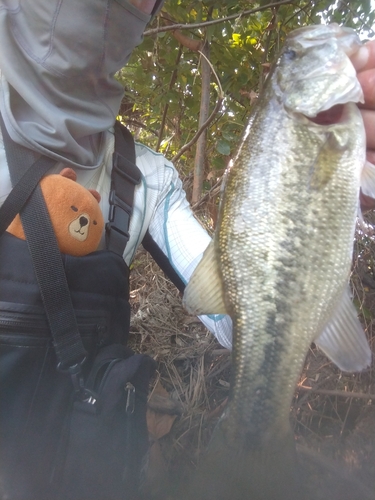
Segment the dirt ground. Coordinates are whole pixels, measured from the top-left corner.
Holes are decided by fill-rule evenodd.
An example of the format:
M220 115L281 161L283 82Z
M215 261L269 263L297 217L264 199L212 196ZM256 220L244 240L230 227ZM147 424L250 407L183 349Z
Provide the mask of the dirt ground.
M227 402L231 364L230 353L220 345L196 318L188 315L182 307L180 294L159 269L145 251L139 251L132 267L131 301L132 305L131 345L137 352L146 352L158 362L157 373L152 383L148 419L149 429L152 443L145 493L146 498L164 499L170 497L165 493L167 485L173 491L173 486L187 479L198 463L206 447L213 429ZM359 374L343 374L317 348L311 347L292 403L290 415L298 453L308 472L307 488L314 492L314 499L348 500L375 499L375 385L374 366ZM375 245L372 235L364 235L360 229L356 240L352 283L353 295L372 348L375 353L375 335L373 329L375 314L375 280L373 276L373 260Z

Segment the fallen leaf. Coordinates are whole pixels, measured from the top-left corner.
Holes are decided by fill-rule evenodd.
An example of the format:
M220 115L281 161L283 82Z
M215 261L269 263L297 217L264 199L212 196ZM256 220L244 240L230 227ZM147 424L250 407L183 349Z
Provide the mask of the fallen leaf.
M148 464L146 470L145 476L145 480L144 484L142 488L147 498L151 497L157 493L162 491L168 479L168 468L161 449L159 441L155 441L151 446L149 450L148 459Z
M156 440L161 438L169 433L177 416L176 414L172 414L161 411L157 411L153 410L149 407L146 414L148 431L152 440ZM163 409L163 404L170 412L170 405L175 406L174 402L170 397L168 393L159 381L158 381L149 399L149 406L152 406L152 399L158 403L158 410Z
M181 415L183 411L183 408L181 403L170 398L171 397L166 397L159 394L153 393L148 402L148 409L161 413L165 413L173 415Z

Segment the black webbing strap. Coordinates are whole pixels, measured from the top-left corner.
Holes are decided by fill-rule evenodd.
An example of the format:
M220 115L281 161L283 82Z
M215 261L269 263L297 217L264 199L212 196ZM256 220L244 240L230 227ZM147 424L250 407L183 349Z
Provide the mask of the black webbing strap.
M38 186L20 214L25 234L32 260L53 339L54 346L59 363L58 368L62 371L78 370L85 358L86 354L79 331L68 285L61 255L40 186Z
M113 155L113 164L111 176L111 189L109 199L110 206L109 221L106 225L106 242L107 248L122 256L126 245L129 239L129 226L133 208L135 186L141 182L141 173L136 164L134 140L130 132L122 125L118 122L115 123L115 151Z
M54 346L61 370L66 370L73 374L79 373L80 367L85 358L86 354L79 332L68 286L62 259L44 199L40 186L29 186L30 193L27 197L27 187L25 183L29 179L33 179L33 183L37 183L37 177L48 164L45 160L35 160L35 153L25 148L19 147L11 139L2 123L2 131L7 160L11 179L15 186L11 192L22 193L22 200L19 200L21 219L32 260L53 339ZM37 175L30 172L37 164L39 171ZM25 197L28 201L22 209ZM12 199L16 199L16 195L12 195ZM12 211L15 206L12 201ZM1 224L3 215L1 212ZM52 162L51 166L56 162Z
M0 208L0 235L3 234L16 215L19 213L38 184L40 180L56 162L53 160L44 156L40 157L34 152L14 143L11 139L7 131L2 118L0 114L0 125L4 143L6 147L7 158L12 158L12 164L16 166L10 173L12 184L14 187L5 200L3 204ZM30 168L26 167L31 164Z
M106 226L106 234L107 248L122 256L124 250L129 238L128 230L133 207L135 186L141 181L141 173L135 165L136 161L134 140L130 132L122 125L118 122L115 123L115 152L113 158L112 180L110 198L110 210L109 221ZM172 266L167 257L153 239L148 230L142 242L143 247L148 251L159 266L181 292L185 289L185 284Z
M175 270L167 257L154 240L148 230L147 230L143 239L142 242L143 247L149 252L155 261L162 270L169 278L181 293L184 291L186 285L185 284Z

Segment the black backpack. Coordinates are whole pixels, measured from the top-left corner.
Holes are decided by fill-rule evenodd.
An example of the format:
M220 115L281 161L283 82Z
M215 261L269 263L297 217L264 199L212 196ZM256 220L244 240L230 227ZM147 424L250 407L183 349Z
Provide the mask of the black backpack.
M129 292L129 270L121 256L129 237L128 230L133 203L134 188L142 176L135 164L134 141L126 128L117 123L115 129L115 149L112 173L110 220L106 227L107 250L95 252L83 257L74 257L60 254L38 182L55 162L12 143L2 122L2 130L13 187L0 211L0 498L6 500L128 500L137 497L148 448L146 409L149 382L155 368L155 362L147 355L134 354L126 345L130 319ZM148 233L143 244L182 291L184 286ZM21 240L4 231L11 221L20 212L27 241Z

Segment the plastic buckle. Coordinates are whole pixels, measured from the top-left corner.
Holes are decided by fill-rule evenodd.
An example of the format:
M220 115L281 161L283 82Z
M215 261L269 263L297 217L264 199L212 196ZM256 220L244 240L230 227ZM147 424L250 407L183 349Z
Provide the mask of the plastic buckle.
M81 375L82 366L85 362L87 358L85 355L80 362L68 367L64 367L60 361L57 366L57 370L61 372L70 374L75 394L80 396L81 400L85 394L85 391L83 379Z
M97 401L98 397L94 392L88 389L84 389L83 391L82 400L83 402L91 405L95 405Z
M140 171L137 166L132 163L120 154L120 153L114 152L113 167L118 174L122 177L126 179L130 182L135 185L139 184L141 180L141 175Z
M71 366L65 367L64 366L62 362L57 363L57 370L61 372L68 373L72 375L80 374L82 365L86 362L87 358L85 355L82 360L79 362Z
M131 214L131 208L124 203L116 197L114 190L111 190L109 198L110 207L109 212L109 220L106 225L106 231L109 232L112 230L114 230L126 238L127 242L129 239L129 233L123 228L128 228Z

